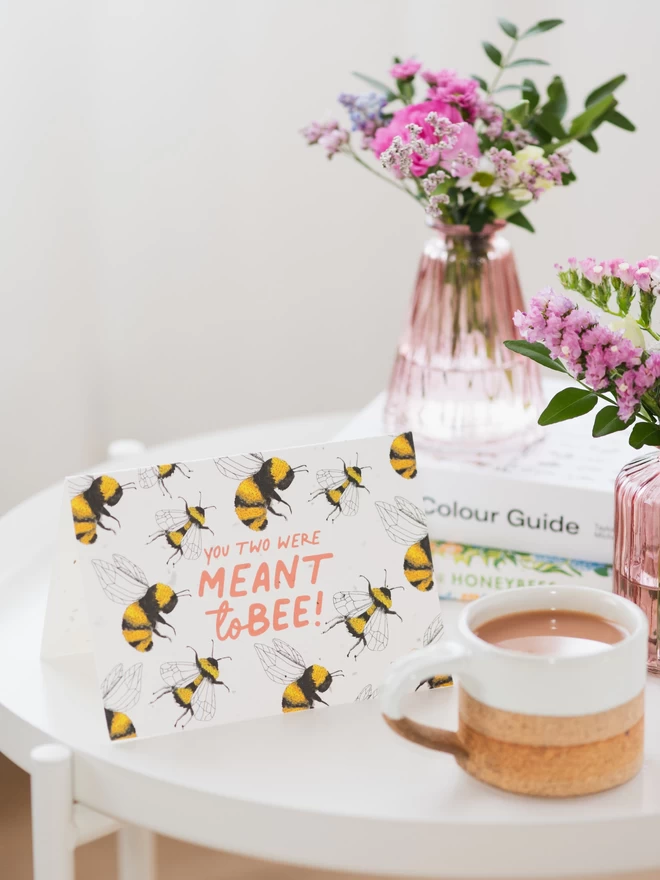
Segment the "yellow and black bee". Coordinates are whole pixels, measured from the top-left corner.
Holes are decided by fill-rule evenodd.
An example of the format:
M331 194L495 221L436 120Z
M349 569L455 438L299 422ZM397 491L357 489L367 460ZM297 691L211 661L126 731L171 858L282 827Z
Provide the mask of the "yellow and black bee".
M394 541L408 548L404 556L403 572L410 585L423 592L429 591L433 586L433 561L425 515L423 511L411 502L400 496L396 496L394 505L384 502L376 502L375 505L388 536Z
M150 488L158 484L163 495L167 494L171 498L172 496L164 481L174 475L177 470L185 477L190 479L189 475L192 471L188 466L182 463L172 463L159 465L138 469L138 481L141 488L146 489Z
M109 512L108 507L113 507L121 500L124 490L136 488L133 483L120 484L115 478L105 475L97 476L89 475L68 480L71 497L71 505L76 539L84 544L94 544L97 539L97 527L115 533L113 529L103 523L100 517L107 517L116 521L119 526L119 520Z
M357 514L359 507L359 500L358 489L364 489L369 492L362 480L362 471L371 467L369 466L359 467L356 454L356 463L353 467L348 465L340 458L344 470L335 469L321 470L317 472L316 477L318 483L321 488L312 493L310 501L322 495L326 498L332 508L326 519L330 519L334 515L333 521L341 514L348 516L353 516Z
M417 468L414 441L412 432L408 431L395 437L391 444L389 458L392 466L396 473L405 479L414 479L417 474Z
M138 701L140 696L142 679L142 663L138 663L128 669L124 672L123 666L120 662L110 672L101 684L101 691L105 713L106 722L110 739L114 741L135 738L137 734L133 723L127 713Z
M213 643L210 657L200 658L196 650L188 646L194 652L195 661L168 662L161 665L160 674L167 686L156 692L152 704L167 694L172 694L175 702L185 710L174 723L174 727L189 715L188 722L194 718L200 721L208 721L214 719L216 708L214 686L224 686L229 693L229 687L219 677L219 661L230 660L230 657L214 658L213 653ZM182 721L181 728L186 727L186 722Z
M161 616L172 612L181 596L190 596L190 590L176 592L169 586L163 583L157 583L150 586L145 574L139 567L123 556L114 553L111 564L99 559L91 561L107 597L119 604L128 605L125 609L122 620L122 633L128 644L139 652L151 651L153 644L153 636L172 639L159 631L158 624L167 625L176 633L176 629Z
M160 510L155 514L156 522L162 529L152 535L147 543L151 543L159 538L164 537L168 545L175 550L168 559L167 563L177 556L190 560L196 560L201 556L202 550L201 530L207 530L214 534L213 530L205 525L206 511L210 509L216 509L214 505L201 507L201 491L198 506L189 506L183 497L178 496L184 502L185 510Z
M343 677L343 671L329 672L325 667L315 664L308 666L298 651L288 644L278 639L273 639L272 647L264 644L255 644L255 649L265 672L272 681L285 686L282 698L282 713L288 713L314 708L314 703L319 702L328 705L318 694L326 692L330 687L334 677Z
M444 626L442 618L442 614L438 614L429 625L424 634L423 639L423 644L425 647L429 645L434 644L441 638L444 630ZM453 680L451 676L447 675L436 675L420 682L416 689L417 690L425 684L431 689L435 689L445 687L449 687L453 685Z
M278 491L286 490L292 483L297 472L307 472L306 466L302 465L293 468L283 459L273 457L265 460L259 452L233 458L227 457L215 459L216 466L223 476L241 481L236 491L234 504L237 517L247 527L255 531L262 531L268 526L268 512L286 519L286 515L273 509L273 500L283 504L292 512L291 506L279 496Z
M365 576L359 575L367 581L369 592L340 592L334 595L333 602L339 616L333 620L327 622L328 628L326 632L343 622L350 635L356 639L355 644L348 650L347 657L355 650L355 659L366 648L376 652L384 650L387 646L389 638L387 617L392 614L402 620L401 616L392 609L391 591L404 587L387 588L387 572L385 572L385 582L382 588L373 588L370 582Z

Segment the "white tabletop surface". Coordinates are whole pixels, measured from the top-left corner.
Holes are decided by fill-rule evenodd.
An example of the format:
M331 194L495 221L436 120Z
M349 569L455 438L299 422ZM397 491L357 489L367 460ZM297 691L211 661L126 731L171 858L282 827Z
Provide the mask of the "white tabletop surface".
M438 877L551 877L660 868L660 679L650 680L647 695L647 738L644 771L620 790L563 802L513 796L485 786L464 774L450 757L403 742L384 725L375 701L271 718L147 740L111 745L105 736L92 659L66 658L46 664L38 656L61 491L59 485L34 496L2 518L0 569L0 750L28 771L30 749L41 742L62 741L74 750L74 791L78 801L118 819L196 843L246 855L309 866L375 874ZM329 440L346 421L342 416L322 416L251 427L169 444L150 451L146 460L179 460L260 448ZM456 726L456 695L453 689L420 692L410 697L410 714L422 721L448 727ZM450 637L461 605L444 602L446 637Z

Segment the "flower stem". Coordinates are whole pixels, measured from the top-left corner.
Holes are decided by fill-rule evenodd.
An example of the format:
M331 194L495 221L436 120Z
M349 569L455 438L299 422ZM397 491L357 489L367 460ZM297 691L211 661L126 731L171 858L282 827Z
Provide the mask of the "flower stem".
M398 183L390 177L384 175L380 173L363 160L359 156L350 146L346 152L351 156L363 167L382 180L383 180L393 186L400 191L404 192L413 198L417 203L420 198L410 191L407 186Z
M518 43L519 39L517 36L513 41L505 57L499 67L499 69L491 85L488 90L487 95L489 97L491 96L498 84L513 55Z

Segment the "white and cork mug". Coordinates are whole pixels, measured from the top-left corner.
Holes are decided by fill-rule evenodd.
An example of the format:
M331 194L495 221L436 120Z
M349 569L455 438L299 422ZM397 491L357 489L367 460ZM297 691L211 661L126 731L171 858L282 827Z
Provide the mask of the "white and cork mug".
M486 597L468 604L460 615L457 638L427 647L394 663L381 693L383 716L391 728L403 737L425 747L452 754L463 769L479 780L509 791L535 796L566 797L603 791L628 781L640 770L643 757L643 726L648 622L642 611L627 599L597 589L572 586L545 586L515 590ZM623 639L595 653L566 656L537 655L508 650L482 640L474 632L486 622L514 613L549 609L575 611L599 616L615 623L627 633ZM422 681L440 673L459 676L459 722L457 731L442 730L415 722L403 714L402 699Z

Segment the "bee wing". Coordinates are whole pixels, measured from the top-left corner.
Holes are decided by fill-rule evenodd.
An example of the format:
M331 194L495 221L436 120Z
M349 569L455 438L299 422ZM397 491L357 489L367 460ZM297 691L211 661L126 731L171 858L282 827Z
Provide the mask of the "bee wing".
M343 470L331 469L326 470L321 470L316 472L316 479L319 485L326 490L335 488L342 484L346 479L346 475Z
M360 692L357 696L355 701L366 701L375 698L379 690L373 688L371 684L367 684Z
M273 646L278 654L282 655L288 659L293 663L298 665L303 670L307 667L301 654L293 647L287 643L279 639L273 638Z
M397 543L409 546L420 540L428 534L423 512L409 502L405 502L404 498L396 497L396 506L382 501L376 502L375 506L388 536ZM421 522L411 517L406 507L402 508L399 502L404 502L419 513L422 518Z
M359 505L359 499L358 488L355 483L350 483L347 488L340 497L339 504L342 514L346 516L353 516L357 514Z
M188 521L189 517L186 511L178 510L171 510L163 509L156 512L155 517L158 526L165 531L174 531L184 526Z
M153 487L157 482L159 474L157 467L153 466L142 469L138 469L138 481L141 488L145 489Z
M93 475L83 475L67 479L67 486L70 498L73 498L87 490L91 485L95 478Z
M231 479L238 480L242 480L252 476L259 471L264 462L263 454L259 453L253 453L235 457L223 457L214 459L216 466L222 475Z
M161 664L160 673L161 677L166 684L173 687L183 687L187 685L200 674L198 666L195 662L180 661L172 661Z
M402 513L418 524L426 529L427 527L426 515L421 509L412 502L401 496L395 496L395 503Z
M135 580L125 572L120 572L115 565L99 559L92 560L92 564L103 589L107 597L116 602L127 605L138 600L143 597L148 587L143 582ZM113 560L124 558L115 556Z
M444 630L444 626L442 618L442 614L438 614L429 625L426 630L423 637L423 645L426 646L433 644L439 640L442 635Z
M344 617L352 617L357 616L367 610L372 604L372 600L368 593L362 592L351 592L348 591L336 593L333 597L333 602L336 609L339 614Z
M384 650L387 646L389 638L387 616L380 607L369 619L366 625L363 633L366 643L368 649L372 651L377 652Z
M101 685L101 692L104 702L109 694L111 693L123 675L123 664L120 663L113 667L108 675L103 681Z
M305 668L304 663L300 664L296 658L295 662L288 654L280 653L274 648L267 645L257 643L254 647L265 672L272 681L282 685L288 684L298 679L303 673Z
M149 583L144 573L140 568L125 557L118 554L113 554L113 562L119 574L124 578L132 582L145 588L149 588Z
M117 712L125 712L129 710L138 702L141 691L143 663L137 663L126 671L107 694L104 698L104 706L107 708Z
M202 550L202 540L200 528L196 523L189 528L180 545L184 559L195 560L201 556Z
M216 711L215 696L214 686L209 679L205 678L193 694L191 702L191 706L195 719L202 721L209 721L213 719Z

